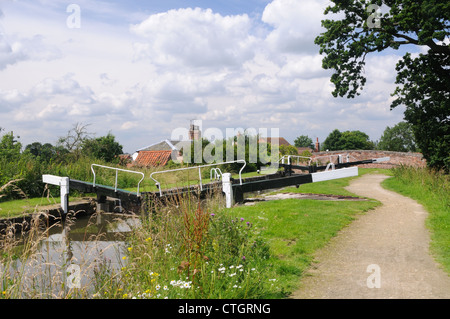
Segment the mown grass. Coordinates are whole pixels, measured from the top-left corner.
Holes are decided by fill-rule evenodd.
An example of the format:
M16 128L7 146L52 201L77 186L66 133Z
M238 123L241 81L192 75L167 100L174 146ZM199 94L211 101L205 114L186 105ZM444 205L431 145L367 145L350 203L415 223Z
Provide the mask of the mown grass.
M61 201L57 199L49 201L45 198L31 198L33 199L14 200L0 203L0 218L16 217L34 211L38 208L47 205L52 205Z
M382 184L383 187L394 191L411 198L422 204L429 214L426 223L431 235L431 240L430 249L435 258L450 275L450 176L425 168L419 168L401 167L393 170L393 177L385 180Z
M13 200L0 203L0 218L10 218L19 217L25 214L27 214L42 210L43 207L55 205L61 203L60 197L42 197L40 198L30 198L18 200ZM69 197L69 203L81 199L81 197Z
M374 200L362 201L322 201L306 199L285 199L258 203L252 206L237 206L230 211L251 221L255 228L259 230L262 237L268 242L270 249L272 270L276 273L278 298L286 297L298 287L299 281L306 269L310 266L316 251L326 245L332 237L336 236L339 231L351 223L357 216L377 207L380 203ZM356 176L337 180L302 185L298 188L289 187L279 192L287 192L343 195L356 196L344 189ZM369 169L360 169L360 175L371 173L389 173L389 170Z

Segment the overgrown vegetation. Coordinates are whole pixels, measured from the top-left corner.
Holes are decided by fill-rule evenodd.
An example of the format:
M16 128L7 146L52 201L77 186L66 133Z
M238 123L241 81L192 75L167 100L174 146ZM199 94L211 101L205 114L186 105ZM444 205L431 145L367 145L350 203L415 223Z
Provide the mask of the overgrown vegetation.
M232 217L217 206L217 201L212 202L212 206L193 199L186 198L156 209L155 213L147 216L142 222L142 226L133 230L128 243L127 254L123 258L123 266L120 271L104 279L95 296L102 298L136 298L140 299L189 298L203 299L232 298L267 298L273 294L271 271L268 267L269 253L267 245L250 223L241 219L237 216Z
M77 124L64 137L60 137L55 147L49 143L42 144L38 141L26 146L22 152L22 145L16 136L11 132L3 135L0 140L0 191L0 202L13 199L42 197L45 187L42 181L42 175L49 174L64 176L70 176L71 178L89 181L92 177L90 165L95 162L102 164L119 164L119 156L122 152L122 146L116 142L112 134L99 138L92 138L87 131L87 125ZM54 195L58 196L55 190Z

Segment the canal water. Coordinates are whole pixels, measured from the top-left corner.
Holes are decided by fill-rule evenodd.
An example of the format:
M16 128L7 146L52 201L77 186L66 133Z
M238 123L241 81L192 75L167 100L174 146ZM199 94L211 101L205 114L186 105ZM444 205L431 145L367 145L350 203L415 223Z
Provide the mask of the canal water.
M106 266L111 270L118 270L125 265L122 258L127 250L126 238L132 229L140 224L138 216L103 213L89 216L81 216L75 219L69 219L61 223L56 223L37 235L38 241L28 240L32 233L16 235L18 243L15 249L17 255L22 257L10 262L7 266L0 264L0 290L4 290L4 278L14 276L23 286L23 297L27 297L30 292L35 295L37 289L44 292L45 297L52 296L61 296L71 288L81 288L87 291L94 292L93 281L96 272L102 266ZM25 251L32 251L27 258L23 256ZM33 242L37 245L32 248Z

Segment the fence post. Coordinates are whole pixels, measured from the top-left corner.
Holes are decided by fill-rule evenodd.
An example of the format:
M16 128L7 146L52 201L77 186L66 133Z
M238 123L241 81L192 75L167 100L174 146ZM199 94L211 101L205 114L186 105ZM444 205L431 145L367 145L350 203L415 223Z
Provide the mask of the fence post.
M231 174L229 173L226 173L222 174L222 180L223 192L225 193L226 199L226 206L227 208L231 208L233 204L233 193L231 179Z

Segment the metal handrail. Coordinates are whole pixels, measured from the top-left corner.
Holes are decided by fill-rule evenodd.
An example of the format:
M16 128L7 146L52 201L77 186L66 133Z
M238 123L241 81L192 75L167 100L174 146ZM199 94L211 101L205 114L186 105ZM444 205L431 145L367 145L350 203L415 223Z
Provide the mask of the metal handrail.
M288 159L288 163L286 164L291 164L291 158L303 158L311 160L311 157L302 156L296 155L286 155L282 156L278 162L280 162L281 161L284 165L284 159L286 158Z
M213 178L213 172L214 174L214 180L220 180L222 175L223 175L221 170L219 169L221 168L212 168L210 171L210 179L212 182Z
M96 174L94 170L94 166L103 168L115 170L116 172L115 178L115 182L114 189L115 187L115 192L117 192L118 176L118 171L122 171L124 172L137 174L142 175L142 179L138 182L137 191L137 196L140 196L140 191L139 193L140 187L140 183L144 180L145 176L145 174L141 172L139 172L128 170L117 168L107 166L96 164L92 164L91 167L91 171L93 172L94 178L93 185L95 188L96 184Z
M158 174L187 170L194 169L198 169L199 173L200 185L200 190L203 190L203 187L201 173L201 168L205 167L209 167L218 165L222 165L236 163L242 163L244 164L240 170L239 173L240 185L242 185L242 179L241 174L246 165L246 161L244 160L234 160L236 161L231 161L219 163L209 164L198 166L182 168L169 170L154 172L150 174L150 178L155 182L160 191L160 196L164 196L162 194L162 190L159 182L154 178L153 179L153 175Z
M342 154L331 154L327 155L319 156L312 158L312 156L309 162L309 165L311 165L311 162L314 161L315 161L317 165L318 163L317 159L322 158L329 158L329 161L332 162L332 157L339 157L344 155L344 153ZM350 155L348 154L349 153L345 154L347 158L347 162L349 161L349 157L354 157Z

